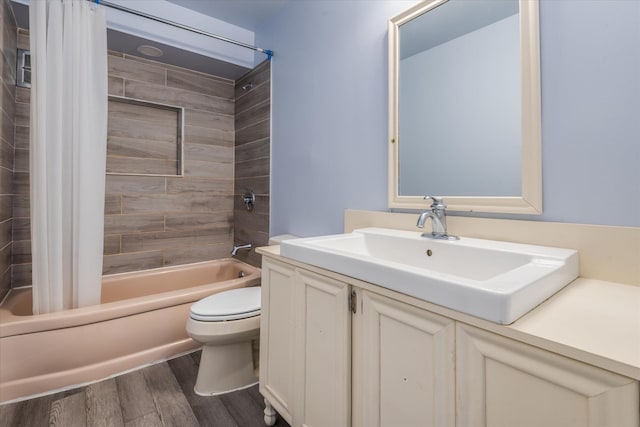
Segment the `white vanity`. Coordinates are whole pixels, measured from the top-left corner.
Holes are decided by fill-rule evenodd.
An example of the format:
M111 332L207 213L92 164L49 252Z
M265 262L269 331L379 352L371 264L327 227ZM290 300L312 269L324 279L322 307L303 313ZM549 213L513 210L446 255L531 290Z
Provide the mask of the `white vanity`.
M263 258L260 391L277 412L294 427L457 426L614 426L639 426L640 335L640 318L636 310L640 301L637 287L579 278L511 325L501 325L392 290L280 255L280 246L259 248ZM603 301L595 311L593 301ZM265 417L271 424L276 418Z

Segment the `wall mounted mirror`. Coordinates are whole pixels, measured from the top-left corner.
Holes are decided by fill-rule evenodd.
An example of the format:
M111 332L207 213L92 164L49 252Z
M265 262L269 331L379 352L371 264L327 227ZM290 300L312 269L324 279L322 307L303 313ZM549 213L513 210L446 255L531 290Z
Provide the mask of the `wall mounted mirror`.
M428 203L422 199L425 194L444 197L449 210L530 214L542 213L540 92L538 6L538 0L427 0L389 20L389 208L424 208Z

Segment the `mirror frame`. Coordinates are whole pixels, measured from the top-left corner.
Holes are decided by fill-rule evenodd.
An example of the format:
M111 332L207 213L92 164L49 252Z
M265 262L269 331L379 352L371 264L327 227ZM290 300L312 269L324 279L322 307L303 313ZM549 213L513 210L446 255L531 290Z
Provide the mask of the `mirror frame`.
M430 194L444 198L449 210L454 211L527 214L542 214L541 116L540 63L538 0L519 0L519 11L521 66L522 128L521 168L522 172L522 187L521 196L506 197L486 196L473 196L467 197ZM399 68L399 26L445 3L450 0L426 0L389 20L388 26L389 60L389 77L388 100L389 104L388 197L389 208L415 209L423 209L429 204L420 196L402 196L398 194L399 174L398 160L399 156L398 84Z

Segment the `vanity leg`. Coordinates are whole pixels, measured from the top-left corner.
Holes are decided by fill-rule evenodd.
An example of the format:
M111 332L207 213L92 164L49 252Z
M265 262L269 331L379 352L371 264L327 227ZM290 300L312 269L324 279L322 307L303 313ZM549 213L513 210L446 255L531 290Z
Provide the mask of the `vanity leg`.
M267 426L272 426L275 424L277 415L276 411L274 409L267 399L265 398L264 400L265 404L264 417L264 421Z

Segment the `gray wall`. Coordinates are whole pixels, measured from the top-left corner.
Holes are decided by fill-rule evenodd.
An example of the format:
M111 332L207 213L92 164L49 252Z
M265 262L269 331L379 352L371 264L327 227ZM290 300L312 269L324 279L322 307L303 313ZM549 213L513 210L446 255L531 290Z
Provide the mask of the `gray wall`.
M267 46L276 52L272 69L273 90L272 107L272 201L271 234L289 233L305 236L342 232L345 208L387 210L387 19L415 3L396 1L372 2L346 1L290 2L257 33L257 44ZM539 220L614 225L640 226L640 121L637 116L640 109L640 2L623 0L563 1L542 0L540 6L542 86L544 213ZM607 200L606 207L600 208L603 199Z

